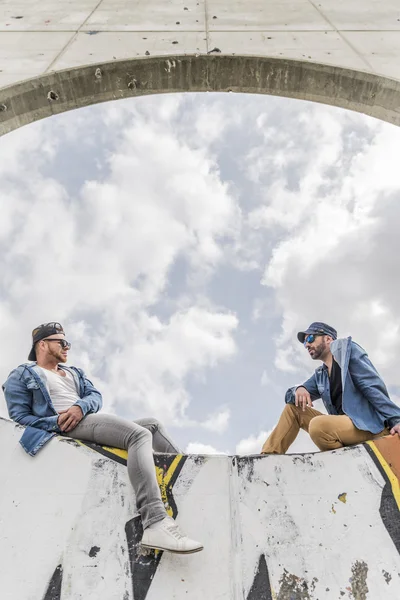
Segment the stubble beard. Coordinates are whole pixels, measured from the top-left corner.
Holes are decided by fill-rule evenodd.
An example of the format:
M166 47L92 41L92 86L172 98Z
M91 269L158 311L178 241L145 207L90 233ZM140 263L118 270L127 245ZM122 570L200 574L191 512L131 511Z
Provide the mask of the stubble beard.
M62 363L66 363L67 361L67 357L64 357L61 352L61 349L57 351L50 351L50 353L53 357L57 359L57 362Z
M311 358L314 360L321 360L321 357L324 353L326 349L326 345L325 342L321 342L319 345L314 348L314 353L312 356L310 353Z

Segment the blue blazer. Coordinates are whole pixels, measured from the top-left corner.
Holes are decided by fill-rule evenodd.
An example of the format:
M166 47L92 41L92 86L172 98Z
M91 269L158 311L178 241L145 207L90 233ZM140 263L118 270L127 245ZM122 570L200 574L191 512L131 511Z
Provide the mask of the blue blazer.
M334 358L341 367L342 387L343 392L342 401L342 407L344 412L352 421L358 429L378 433L387 427L392 427L400 422L400 407L391 400L384 382L373 365L364 349L349 337L336 340L331 343L331 351ZM296 386L287 390L285 398L286 403L295 403L295 392L298 387L305 387L310 393L312 400L322 399L328 414L338 414L331 401L328 370L325 364L316 369L315 373L301 386Z

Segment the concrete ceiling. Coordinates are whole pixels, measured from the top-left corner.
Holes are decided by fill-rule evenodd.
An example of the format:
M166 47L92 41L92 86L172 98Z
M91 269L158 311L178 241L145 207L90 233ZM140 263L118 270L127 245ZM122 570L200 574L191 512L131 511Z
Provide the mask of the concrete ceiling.
M400 77L400 6L397 0L126 0L44 0L40 3L33 0L2 0L0 4L0 89L38 76L43 85L56 72L66 69L77 69L87 65L103 65L110 62L141 60L149 61L158 57L181 56L259 57L297 61L299 65L310 63L351 70L356 78L371 83L378 76L390 79L397 96ZM12 87L0 96L0 108L10 110L9 97L21 93L21 89ZM105 97L73 103L70 96L68 106L64 104L62 110L111 98ZM392 116L376 114L393 122L398 122ZM308 97L303 84L303 92L293 96ZM29 121L18 120L11 128ZM262 91L274 93L267 89L261 90L247 89L243 91ZM347 107L346 101L331 102ZM44 116L35 113L30 120ZM350 107L360 111L359 104ZM318 102L330 99L317 97ZM398 99L389 106L399 105Z
M222 54L251 55L293 59L343 67L400 79L400 6L397 0L251 0L61 0L3 0L0 5L0 87L52 71L90 64L149 55L204 54L218 47Z

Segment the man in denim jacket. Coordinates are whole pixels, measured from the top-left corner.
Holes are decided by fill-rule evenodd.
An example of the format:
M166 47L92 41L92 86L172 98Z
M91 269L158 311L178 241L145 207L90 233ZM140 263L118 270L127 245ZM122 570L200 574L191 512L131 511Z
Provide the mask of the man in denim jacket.
M262 454L285 453L296 438L300 428L308 432L314 443L322 451L335 449L364 442L383 435L400 435L400 407L390 400L386 386L363 349L350 338L337 339L336 329L322 322L313 322L308 329L297 334L298 339L305 347L313 360L321 360L323 363L307 381L300 386L290 388L286 393L286 406L277 425L262 447ZM313 408L313 401L322 398L328 415L324 415Z
M181 532L173 520L167 515L156 478L152 450L165 453L181 453L168 437L162 425L156 419L143 419L131 422L113 415L97 414L103 404L101 394L86 377L81 369L65 365L71 344L66 341L63 327L58 323L52 322L38 326L32 333L32 346L28 359L31 363L21 365L11 372L3 387L10 418L26 427L20 442L26 452L33 456L56 434L66 434L70 437L128 450L127 464L128 474L135 493L137 507L142 519L144 531L142 542L143 548L152 548L185 554L199 551L204 548L200 543L190 539Z

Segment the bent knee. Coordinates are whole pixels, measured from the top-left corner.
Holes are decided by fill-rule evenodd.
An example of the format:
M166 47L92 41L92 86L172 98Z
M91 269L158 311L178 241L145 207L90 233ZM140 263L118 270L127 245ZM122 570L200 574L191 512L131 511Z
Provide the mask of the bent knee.
M331 419L329 415L319 415L311 419L308 430L310 436L314 441L320 437L322 433L330 432L332 428L332 424Z
M132 433L131 438L131 442L135 443L136 444L140 443L141 444L147 442L152 443L152 435L150 431L144 427L140 425L137 425Z
M147 418L143 418L136 420L135 419L135 423L153 432L163 427L162 426L161 422L157 419L152 417L145 417Z

